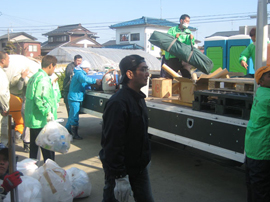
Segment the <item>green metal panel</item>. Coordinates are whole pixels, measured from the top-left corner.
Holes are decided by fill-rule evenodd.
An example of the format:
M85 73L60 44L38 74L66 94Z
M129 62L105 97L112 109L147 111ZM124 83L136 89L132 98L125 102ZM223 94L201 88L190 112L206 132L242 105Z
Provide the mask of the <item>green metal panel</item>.
M211 73L218 69L220 66L222 69L226 67L223 67L223 48L221 47L208 47L207 50L206 54L212 61L214 65L213 66L213 70L212 68Z
M247 74L247 70L243 67L241 65L239 62L239 59L240 55L242 52L246 47L247 46L231 46L230 48L229 63L229 67L228 71L231 72L242 72L246 75Z

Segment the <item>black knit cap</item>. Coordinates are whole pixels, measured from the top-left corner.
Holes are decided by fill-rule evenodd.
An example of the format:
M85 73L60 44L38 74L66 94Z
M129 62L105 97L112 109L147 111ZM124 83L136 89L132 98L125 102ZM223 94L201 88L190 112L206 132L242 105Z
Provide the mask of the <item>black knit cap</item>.
M6 147L1 143L0 144L0 154L3 154L8 160L8 148Z
M120 84L127 83L128 79L126 75L126 72L129 70L136 70L136 69L141 63L145 62L145 59L142 57L138 55L129 55L122 59L119 64L119 69L120 67L122 78L121 76Z

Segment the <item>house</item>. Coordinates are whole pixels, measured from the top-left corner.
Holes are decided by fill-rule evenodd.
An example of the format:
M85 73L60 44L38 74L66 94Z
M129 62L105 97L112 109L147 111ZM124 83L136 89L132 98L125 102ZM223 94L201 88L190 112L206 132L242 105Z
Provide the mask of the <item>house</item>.
M96 33L92 32L85 28L80 24L75 24L71 25L59 26L54 30L44 34L43 35L48 37L48 41L44 42L41 46L41 55L45 55L49 52L55 48L60 47L79 47L84 48L93 47L97 48L102 47L96 40L97 36L96 37Z
M0 36L0 50L3 51L9 41L11 41L13 44L15 48L14 52L17 54L23 55L29 57L37 57L41 55L41 43L35 40L37 40L38 39L24 32L19 32L15 33L11 33Z
M111 44L107 45L108 41L102 46L105 48L109 48L132 49L142 49L148 53L156 57L160 57L160 48L153 45L148 41L151 35L155 31L166 32L172 27L179 24L163 19L152 18L143 16L142 18L137 19L116 24L109 26L116 31L116 37L115 44ZM196 31L196 28L188 27L192 31Z

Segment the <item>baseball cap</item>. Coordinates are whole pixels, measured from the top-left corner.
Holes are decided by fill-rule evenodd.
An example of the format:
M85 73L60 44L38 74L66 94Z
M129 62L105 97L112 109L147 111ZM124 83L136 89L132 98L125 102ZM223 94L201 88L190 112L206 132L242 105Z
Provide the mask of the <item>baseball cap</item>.
M80 65L81 68L86 68L91 69L91 64L86 60L82 61L82 63Z
M145 59L142 57L138 55L130 55L125 57L120 61L119 65L119 69L120 67L122 77L121 78L119 83L121 84L125 82L124 81L127 79L126 72L129 70L135 70L141 63L145 62Z
M255 77L254 75L257 84L259 84L259 80L260 80L263 74L270 71L270 66L262 66L264 67L260 67L255 73Z

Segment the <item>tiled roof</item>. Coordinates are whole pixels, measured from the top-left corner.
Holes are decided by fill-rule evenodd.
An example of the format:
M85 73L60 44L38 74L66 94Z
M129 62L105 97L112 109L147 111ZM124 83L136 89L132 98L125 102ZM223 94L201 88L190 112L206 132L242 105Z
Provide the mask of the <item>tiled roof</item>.
M116 45L116 40L110 40L106 42L101 45L104 46Z
M80 37L63 45L63 47L81 46L81 43L80 45L76 44L76 43L81 41L85 39L86 40L90 41L95 44L90 46L93 47L102 47L102 45L101 45L95 40L85 35L85 36Z
M57 29L54 30L46 33L42 35L47 35L47 36L51 35L55 35L67 33L72 30L76 29L76 33L80 33L80 28L81 30L81 34L85 34L85 30L86 32L87 30L88 34L94 34L92 35L97 34L90 31L82 26L80 25L82 24L74 24L72 25L58 26Z
M18 32L16 33L9 33L9 38L12 39L18 36L23 35L33 40L37 40L38 39L24 32ZM6 34L1 36L0 35L0 40L3 39L7 39L8 38L8 34Z
M109 27L112 29L123 27L132 26L143 25L156 26L171 27L176 26L179 24L174 22L173 22L163 19L152 18L143 16L142 18L137 19L120 23L112 25ZM189 27L190 30L193 31L197 30L197 29L193 27Z

